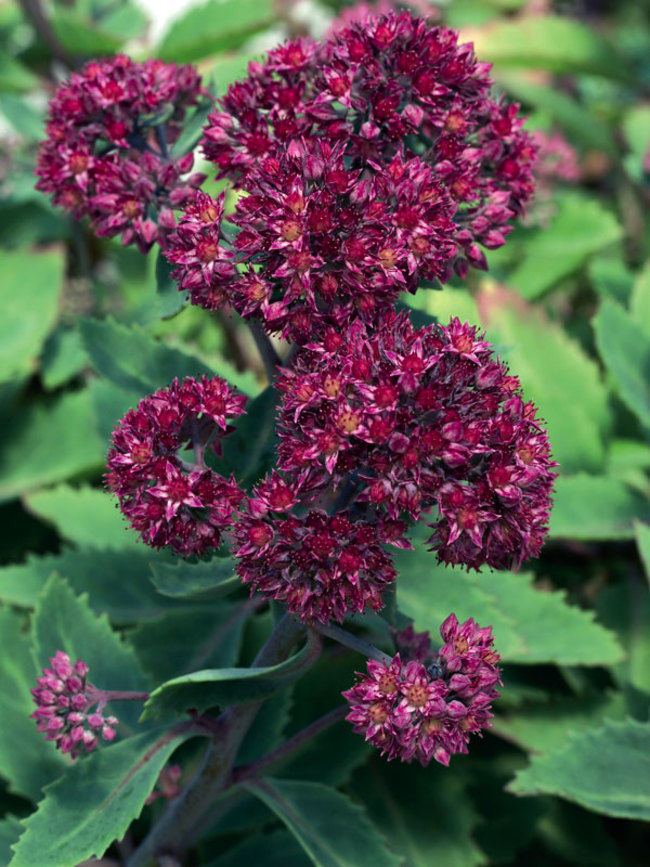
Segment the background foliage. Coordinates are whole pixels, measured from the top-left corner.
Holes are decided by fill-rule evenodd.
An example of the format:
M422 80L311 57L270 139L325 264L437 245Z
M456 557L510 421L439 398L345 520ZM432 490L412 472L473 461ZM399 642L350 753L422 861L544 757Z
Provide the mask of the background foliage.
M526 223L515 230L505 248L488 254L490 272L438 293L424 290L407 302L444 322L451 314L483 325L546 419L560 471L550 537L542 556L520 575L447 571L421 548L400 554L398 603L419 629L433 629L450 611L491 625L505 664L503 693L491 733L447 768L387 765L340 722L259 783L251 782L220 803L197 851L197 862L212 867L234 864L331 865L593 865L631 867L647 863L650 813L650 236L650 24L646 5L630 0L454 0L438 5L439 17L474 42L480 59L492 61L496 85L530 113L528 128L561 133L577 153L580 179L541 190ZM299 17L271 0L215 0L189 9L152 40L146 14L128 0L52 0L50 31L34 24L32 2L0 4L0 242L2 314L0 321L0 600L0 716L0 864L43 867L43 839L49 840L48 867L71 867L124 835L174 749L187 777L196 765L199 747L179 734L165 741L157 717L253 695L272 695L292 681L291 663L232 684L224 673L248 664L269 625L270 613L251 610L226 558L211 564L186 564L137 544L100 484L107 439L116 420L142 397L178 376L215 372L255 399L239 432L230 439L223 460L248 484L273 464L273 400L248 331L239 321L183 306L163 268L116 242L99 241L34 191L33 164L53 75L68 62L127 50L135 56L196 63L219 94L260 52L293 31L321 31L342 2L303 3ZM84 658L103 688L148 689L174 679L175 684L156 691L137 737L117 741L72 768L34 731L29 691L38 670L57 647ZM330 649L312 674L268 701L242 749L242 762L254 759L335 705L362 659ZM123 857L161 810L153 803L110 854ZM386 627L379 618L365 618L368 634L380 641ZM119 716L134 731L138 713ZM186 675L199 670L208 689ZM198 138L201 116L187 134Z

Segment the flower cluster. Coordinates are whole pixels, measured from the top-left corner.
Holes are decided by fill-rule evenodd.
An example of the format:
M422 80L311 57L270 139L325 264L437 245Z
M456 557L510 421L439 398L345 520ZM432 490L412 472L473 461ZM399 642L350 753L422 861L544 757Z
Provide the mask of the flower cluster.
M476 568L485 563L500 568L512 568L539 552L546 533L554 475L547 434L537 419L534 405L521 399L517 377L511 376L476 328L453 318L448 326L433 325L417 330L404 313L386 316L381 327L372 333L358 320L346 333L331 332L321 344L310 344L280 376L277 386L283 394L278 428L280 468L296 476L305 489L315 491L331 486L354 485L355 500L395 521L405 515L416 521L423 511L437 506L438 516L430 542L441 561Z
M237 571L243 581L265 596L280 601L303 621L326 623L332 619L340 621L349 613L382 608L381 592L395 580L396 574L391 559L381 545L390 540L381 523L352 520L345 509L329 516L323 509L311 508L302 518L289 513L299 500L299 487L274 473L257 486L234 527L235 556L238 560Z
M122 512L146 543L154 547L168 546L181 555L200 554L220 546L223 531L231 527L233 511L244 495L233 479L227 480L212 470L205 462L206 448L219 455L220 439L231 429L227 421L243 413L246 398L237 394L221 379L204 376L200 381L190 377L158 391L143 400L121 420L113 434L107 462L107 487L117 495ZM187 450L193 448L194 462L186 461Z
M156 241L164 243L175 222L172 210L191 201L197 187L205 180L205 175L195 174L182 179L192 169L193 159L191 154L177 158L169 150L181 133L186 109L195 104L202 93L200 79L192 66L168 65L154 59L139 63L120 55L110 59L90 62L61 85L52 99L46 127L47 137L40 145L36 173L40 178L37 188L53 195L54 202L79 218L89 215L94 231L101 236L112 237L121 233L124 244L136 243L145 254Z
M263 318L269 331L277 331L301 344L314 339L325 325L341 325L358 316L369 322L393 307L401 290L415 292L421 280L442 278L456 251L454 215L455 206L425 161L398 153L388 165L374 164L370 174L346 168L344 145L295 140L275 157L266 158L247 184L248 196L241 198L229 220L239 231L230 250L221 230L223 203L203 196L188 208L170 242L167 258L179 266L173 273L181 289L189 291L194 303L215 308L227 301L245 317ZM244 265L245 270L237 271L236 263Z
M30 716L38 721L37 730L46 733L46 740L54 741L57 748L75 758L83 748L89 753L97 746L99 737L111 742L116 735L115 726L119 723L116 717L103 715L102 693L87 683L88 666L80 660L72 664L68 655L59 649L50 660L51 668L45 668L37 681L38 686L31 691L38 709Z
M498 696L496 687L499 682L498 653L494 650L491 627L481 629L471 619L460 625L452 613L442 625L440 633L445 644L429 664L418 660L402 661L399 653L387 664L371 660L367 664L368 674L359 674L359 681L343 694L351 707L346 719L353 724L355 732L362 734L390 760L398 758L405 762L417 761L425 767L433 759L446 766L452 754L466 753L470 735L490 726L491 701Z
M205 239L191 213L171 250L181 288L196 289L192 299L205 306L217 306L227 299L246 316L261 317L268 329L300 341L336 299L339 323L353 311L367 320L382 313L402 289L414 290L422 279L448 279L454 272L464 277L468 266L487 267L483 249L499 247L531 194L534 147L517 114L517 106L491 100L487 65L476 62L471 45L457 45L457 33L403 13L394 13L345 28L321 44L304 39L286 43L268 54L265 64L251 63L247 80L232 84L204 131L205 156L248 195L229 219L240 231L233 244L216 223L210 227L208 247L219 265L210 270L211 283L197 284L197 260L191 241L193 227L197 245ZM232 263L248 261L249 272L230 283Z

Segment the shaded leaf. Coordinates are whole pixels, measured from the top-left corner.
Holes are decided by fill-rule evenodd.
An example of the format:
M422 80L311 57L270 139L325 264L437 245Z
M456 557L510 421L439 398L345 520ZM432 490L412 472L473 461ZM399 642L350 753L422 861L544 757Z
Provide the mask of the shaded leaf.
M533 756L530 767L518 772L508 789L515 794L553 794L579 804L590 810L622 818L650 820L650 724L628 719L623 722L608 722L598 730L569 735L562 747L539 756Z
M601 356L612 376L622 399L629 408L646 427L650 427L650 342L642 329L625 310L610 300L604 300L593 322L597 345Z
M187 293L180 292L176 281L171 278L171 271L175 268L167 260L160 250L157 255L155 269L156 285L159 313L162 318L172 317L184 308L187 302Z
M9 54L5 51L0 51L0 91L21 92L29 91L38 86L38 78L21 63L16 60Z
M371 864L375 867L398 867L401 860L386 848L378 830L371 824L361 807L339 792L317 783L266 778L257 781L245 783L244 787L263 801L284 823L318 867L356 867L360 864Z
M293 835L284 830L276 830L266 834L258 834L240 843L215 859L203 862L205 867L243 867L243 865L264 865L264 867L310 867L314 863L306 854Z
M247 487L253 484L276 464L275 439L275 417L277 405L279 401L279 392L269 385L265 390L246 405L246 414L237 419L235 431L224 439L221 458L212 462L222 475L234 474L239 484Z
M551 662L568 665L600 665L621 660L622 650L613 635L593 620L593 614L566 603L564 593L535 590L532 575L505 573L468 573L436 563L435 556L420 545L413 551L399 551L395 558L399 573L398 588L398 602L401 612L414 619L416 630L430 630L434 635L450 612L454 612L461 622L472 616L481 626L492 625L496 647L505 662L530 663Z
M604 588L598 596L597 607L600 619L610 628L615 629L626 652L625 658L613 668L614 677L621 686L628 684L650 695L650 631L648 627L650 620L650 596L647 585L640 580L630 581L618 585Z
M44 345L40 363L40 374L44 387L49 390L55 389L67 382L82 371L87 364L87 356L77 329L58 327L48 338Z
M646 577L650 583L650 524L643 524L639 522L634 522L634 530L638 549L645 571Z
M382 760L365 767L353 776L352 790L365 804L371 818L387 837L390 847L401 856L404 867L428 867L438 864L448 867L471 867L486 863L486 858L472 838L472 832L479 819L469 800L463 778L433 763L427 769L414 765L407 766L397 762L387 763Z
M650 260L648 260L635 279L630 302L630 313L634 322L644 333L647 339L650 339Z
M131 823L140 813L155 784L161 770L178 745L188 738L188 734L173 734L163 728L135 736L110 746L104 746L73 765L59 781L47 787L45 797L34 814L23 821L25 830L16 846L11 867L43 867L44 845L47 845L47 867L69 867L93 856L101 856L112 842L122 838Z

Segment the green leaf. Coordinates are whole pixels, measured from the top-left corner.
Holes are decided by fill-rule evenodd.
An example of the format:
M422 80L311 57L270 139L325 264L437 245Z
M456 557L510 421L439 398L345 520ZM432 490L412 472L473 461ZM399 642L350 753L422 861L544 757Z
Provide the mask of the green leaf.
M240 485L247 487L253 484L276 464L275 437L275 416L280 394L272 386L268 386L265 390L246 405L246 414L238 418L235 431L224 439L221 458L213 462L215 466L223 475L234 474Z
M55 488L29 494L24 498L26 508L47 522L53 524L63 538L79 546L102 547L121 549L137 547L141 549L142 545L137 534L128 527L119 510L115 498L100 489L86 487L74 488L67 485L61 485Z
M604 209L597 201L582 194L573 192L554 196L558 209L549 226L531 233L523 247L524 259L509 276L508 283L519 291L525 299L534 300L553 287L561 280L577 270L595 253L621 239L623 232L622 228L613 215Z
M647 586L638 580L630 580L620 584L604 588L597 598L597 608L600 619L611 629L615 629L626 652L625 658L612 669L616 680L623 688L628 684L650 695L650 632L647 627L650 622L650 596Z
M57 576L52 576L38 598L32 621L34 652L39 665L43 668L59 649L67 653L73 661L81 659L89 666L89 681L101 689L145 691L149 688L148 680L140 669L135 654L112 629L106 616L98 616L91 611L86 594L77 598L66 581ZM124 736L125 729L134 726L138 718L139 702L121 702L116 713L120 720L118 735Z
M562 471L569 473L580 469L599 470L603 466L605 457L603 438L611 423L608 405L608 395L597 366L560 326L547 320L541 311L522 302L516 294L499 288L482 291L479 301L483 323L488 329L488 337L495 337L505 349L501 355L521 381L525 398L534 401L548 429L553 457L560 463Z
M200 712L216 706L223 707L238 703L262 700L282 690L302 675L310 658L310 647L308 642L300 651L285 661L274 666L253 668L223 668L198 671L168 681L152 692L142 715L143 720L159 717L171 713L181 714L191 707Z
M61 779L46 789L46 794L37 811L23 822L26 830L16 845L11 867L44 867L44 851L47 851L47 867L70 867L94 856L101 856L113 841L122 839L132 821L139 815L162 769L174 750L189 736L160 729L138 735L108 747L104 746L73 765Z
M238 48L252 35L270 26L276 20L271 0L211 0L201 6L192 7L179 18L171 22L154 54L165 61L189 62L227 50Z
M53 748L36 729L36 722L29 717L35 707L29 690L35 685L38 673L31 654L31 644L28 636L22 631L22 618L7 608L0 608L0 639L2 647L10 651L3 653L0 659L0 715L2 722L0 729L0 773L7 779L10 791L35 801L41 797L42 787L58 777L68 765L64 757Z
M187 293L180 292L176 281L171 278L171 271L175 268L167 260L161 251L159 251L156 258L155 273L160 315L163 319L169 318L175 315L183 309L187 302Z
M241 51L234 55L226 54L220 57L216 58L211 74L211 79L214 83L215 88L217 95L223 95L231 84L235 81L245 78L247 74L249 63L260 59L260 52L253 53Z
M21 92L29 91L39 86L38 78L32 73L22 64L17 61L5 51L0 51L0 91Z
M209 665L216 668L235 665L239 655L246 610L241 604L237 605L222 603L202 607L169 611L157 618L140 623L128 636L142 666L156 684Z
M104 458L104 444L96 434L89 393L85 391L67 394L45 406L34 406L13 414L4 429L0 454L0 500L9 500L24 492L72 477L83 472L97 471L102 467Z
M634 322L644 333L647 339L650 339L650 260L648 260L637 276L635 280L630 301L630 313Z
M556 481L556 490L550 523L550 538L564 538L584 540L607 540L630 539L634 536L633 520L650 518L650 505L618 479L606 476L591 476L581 473L571 476L560 476Z
M533 758L530 767L519 772L508 788L511 792L522 795L541 794L553 794L579 804L587 809L615 817L650 821L650 724L629 720L622 722L608 722L601 728L595 731L570 734L561 748Z
M198 104L192 112L187 114L183 126L182 132L172 147L171 152L174 157L180 157L194 150L198 144L202 136L202 132L203 128L206 123L208 114L214 110L214 103L213 98L201 98ZM177 286L174 282L174 287L178 296L182 298Z
M51 22L56 38L65 49L73 55L83 57L111 55L117 52L122 44L123 39L102 29L101 27L86 19L76 10L57 5L52 11Z
M644 103L638 103L625 112L622 121L622 127L630 149L631 153L627 154L624 160L625 167L632 178L638 182L643 182L645 173L644 167L644 160L650 138L650 106Z
M644 566L646 577L650 583L650 524L643 524L639 522L634 522L634 530L640 557Z
M59 327L48 337L44 345L40 362L40 373L43 384L46 389L51 390L58 388L80 373L87 364L87 355L82 345L81 338L77 329Z
M244 765L257 760L279 746L285 740L283 733L289 722L291 709L293 702L291 690L287 689L266 700L262 705L246 735L237 754L237 765Z
M477 56L482 60L505 66L520 66L544 69L562 74L585 72L629 81L633 81L633 73L624 60L616 55L611 44L598 34L595 29L568 17L545 15L541 16L521 16L514 20L503 19L471 32Z
M390 846L405 859L400 862L409 867L431 867L437 865L448 867L472 867L486 863L485 857L472 838L472 832L479 819L468 796L464 779L459 775L434 764L426 769L415 765L407 766L397 762L387 763L382 761L360 770L352 779L352 791L365 805L371 818L387 837Z
M92 548L81 550L65 550L60 554L41 557L32 556L23 564L0 567L0 598L9 604L30 608L35 605L37 597L52 574L56 573L68 579L77 593L90 592L90 607L96 612L106 612L115 623L126 623L157 616L178 603L159 595L150 581L150 563L169 561L172 555L165 552L156 552L143 546L138 550L104 550Z
M597 293L603 297L608 297L626 305L631 295L634 281L634 275L629 269L623 259L623 249L615 249L608 253L594 256L589 263L587 268L589 280Z
M534 83L524 78L517 72L500 68L494 71L498 83L504 87L513 98L526 103L550 116L571 138L585 147L602 150L611 155L617 155L618 149L607 124L593 111L581 104L565 92L553 87Z
M571 697L557 697L552 701L543 703L527 704L511 716L498 715L494 721L494 731L530 751L538 753L551 751L562 747L566 742L567 737L570 732L586 733L606 720L623 720L626 715L626 704L624 696L620 693L596 693L578 699Z
M37 142L43 138L44 130L44 120L43 113L38 111L25 99L11 93L0 93L0 111L18 134L28 141Z
M0 291L0 297L3 313L0 323L0 381L6 381L16 375L33 371L44 340L56 320L60 289L62 285L64 262L62 249L44 253L22 250L10 252L4 249L0 255L3 275Z
M554 663L566 665L606 665L622 659L622 650L611 633L595 622L592 613L567 604L564 592L548 592L534 588L532 575L507 573L468 573L436 563L434 555L426 551L423 545L418 545L414 551L399 551L395 558L399 573L398 585L398 602L400 610L415 621L417 631L430 630L434 635L450 612L454 612L461 622L472 617L482 626L492 625L496 648L505 662L528 663Z
M215 859L204 862L204 867L245 867L245 865L264 865L264 867L310 867L314 863L306 854L293 835L284 830L276 830L269 833L256 835L240 843Z
M622 400L646 427L650 427L650 342L647 336L626 311L610 300L604 300L593 322L597 346L602 359L611 374Z
M230 557L215 558L209 562L190 563L181 560L173 563L152 563L153 583L160 594L175 598L186 598L208 593L212 598L222 595L226 595L241 587L241 580L234 571L234 563Z
M79 326L85 347L97 372L118 387L142 396L149 394L177 378L181 379L187 376L215 375L208 365L195 357L168 347L152 338L142 329L136 326L130 327L120 324L111 319L102 320L80 320Z
M388 851L378 831L370 822L361 807L339 792L317 783L265 778L257 781L245 783L244 787L259 798L280 818L302 846L317 867L357 867L362 864L371 864L375 867L398 867L402 860Z
M22 832L23 828L19 820L12 815L5 815L0 822L0 863L5 864L9 864L12 856L11 847L18 839Z

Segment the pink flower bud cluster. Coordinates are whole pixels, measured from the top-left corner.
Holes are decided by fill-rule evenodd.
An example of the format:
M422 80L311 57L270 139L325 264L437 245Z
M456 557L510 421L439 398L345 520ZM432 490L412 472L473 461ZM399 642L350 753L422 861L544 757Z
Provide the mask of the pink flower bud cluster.
M481 629L471 619L460 625L452 613L442 625L440 631L444 644L429 664L418 660L403 661L399 653L387 664L369 659L366 674L359 673L359 681L343 694L351 708L346 718L353 724L355 732L362 734L390 760L397 758L409 763L414 759L425 767L433 759L448 766L451 755L468 752L469 736L490 726L491 703L499 694L496 689L500 674L497 664L500 658L493 646L491 627Z
M340 621L349 613L380 609L383 605L381 594L397 577L392 561L381 545L391 540L382 523L353 520L344 508L328 515L322 508L301 507L302 516L292 513L300 497L300 486L274 472L255 488L233 529L234 555L238 559L237 572L252 589L267 597L281 602L303 621L326 623L332 619Z
M209 248L216 264L210 271L210 282L199 280L195 261L205 255L193 251L194 216L191 212L171 245L170 260L178 265L175 274L182 289L189 289L195 302L210 308L227 300L246 316L262 318L267 329L304 342L326 312L340 324L353 310L368 321L391 305L402 288L413 291L423 279L465 276L468 266L487 268L482 248L499 248L531 194L535 149L514 106L490 99L489 66L476 62L471 45L458 45L455 31L433 26L407 13L393 13L350 26L320 44L304 39L289 42L270 52L265 64L251 63L248 78L231 86L203 132L205 156L248 195L228 219L240 231L234 242L220 222L210 226ZM205 241L205 231L194 232L195 246ZM241 276L233 264L247 262L249 269Z
M108 471L106 478L108 488L117 495L120 508L132 527L138 531L147 544L157 548L168 546L181 555L200 554L220 546L223 531L231 527L233 512L243 496L233 477L228 481L205 464L206 448L219 455L220 439L232 429L227 421L242 414L246 398L236 394L222 379L204 376L199 380L189 377L143 399L135 410L130 410L119 423L113 434L107 462ZM187 460L190 446L193 450L194 461Z
M321 344L311 344L297 355L292 366L281 371L277 386L283 394L279 419L279 468L299 479L302 488L313 492L352 484L357 494L350 500L394 521L407 517L417 521L423 511L438 509L430 543L441 561L477 568L486 563L497 568L512 568L539 552L547 530L554 475L547 434L536 416L535 405L522 399L518 379L511 375L476 328L453 318L449 325L414 329L406 313L389 314L373 333L358 320L344 333L330 332Z
M115 727L118 723L117 717L103 715L102 693L87 683L88 666L80 660L72 664L69 655L59 650L50 660L51 668L45 668L37 681L38 686L31 690L37 709L30 716L37 720L37 731L46 733L46 740L54 741L58 749L75 757L84 749L89 752L96 748L100 735L104 740L112 741L116 734Z
M344 143L298 139L261 162L258 171L248 177L246 197L241 198L228 221L239 229L231 250L221 229L222 201L203 199L188 208L170 242L167 258L179 267L173 272L181 289L189 290L193 302L209 308L228 302L243 316L263 319L268 330L279 332L301 344L314 339L325 325L339 326L359 317L373 323L379 314L392 308L403 289L415 293L421 279L444 278L447 264L456 254L454 206L429 165L421 159L397 154L389 164L371 162L367 171L346 168Z
M192 200L196 189L205 179L205 175L196 174L183 178L192 168L193 154L177 157L170 155L170 149L181 133L186 109L195 104L202 93L200 79L193 67L170 65L152 59L138 64L127 57L120 55L110 59L90 62L58 88L51 102L46 128L47 138L40 144L36 173L40 179L36 188L53 195L54 203L69 211L78 219L88 215L96 235L111 237L121 233L123 244L135 243L144 254L157 242L163 244L176 223L172 210Z

